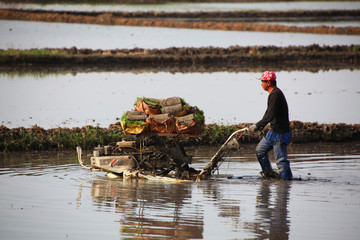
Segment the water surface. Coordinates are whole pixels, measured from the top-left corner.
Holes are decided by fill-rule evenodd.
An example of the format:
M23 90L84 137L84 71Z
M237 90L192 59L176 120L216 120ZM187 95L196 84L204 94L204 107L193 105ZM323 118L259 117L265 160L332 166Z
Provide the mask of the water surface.
M206 124L215 123L224 125L259 121L266 110L266 105L268 94L261 89L259 78L262 72L223 72L201 73L138 72L96 72L72 74L51 74L42 76L27 74L22 75L12 74L0 74L0 103L1 123L10 128L22 126L29 127L36 124L44 128L84 126L89 124L105 127L119 120L125 111L133 110L137 97L144 97L165 98L175 96L183 97L189 104L198 107L204 111ZM357 109L360 101L360 93L359 70L344 70L332 71L320 71L315 73L302 71L277 71L278 85L286 96L289 107L290 120L298 120L306 122L333 123L359 123L360 113Z
M21 9L47 10L66 11L88 11L92 12L103 11L117 11L134 12L138 11L173 12L179 12L220 11L279 11L302 10L349 10L360 9L360 3L353 1L323 1L305 2L301 1L299 2L276 2L266 3L262 2L258 3L179 3L157 4L138 4L134 5L128 4L129 5L121 4L18 4L0 3L0 8Z
M254 145L243 145L240 150L230 155L222 165L218 175L212 180L195 183L177 184L140 180L124 181L120 179L108 180L103 173L92 173L76 164L76 152L0 153L0 234L3 239L110 239L133 238L162 239L287 239L355 239L359 236L360 196L360 142L329 144L314 143L310 145L294 144L289 148L289 156L291 160L293 173L297 177L301 176L303 180L290 182L261 180L258 173L260 168L254 157ZM201 170L217 149L201 147L187 152L195 157L193 167ZM225 176L234 176L230 180Z
M11 48L20 49L43 48L72 48L70 47L97 49L118 49L126 48L131 49L136 47L153 49L154 48L160 49L172 47L207 47L209 46L226 48L232 46L273 46L286 47L290 45L301 46L305 46L313 44L334 46L332 45L347 45L360 43L360 36L320 34L290 33L255 32L239 31L206 30L192 29L182 29L150 27L108 26L89 24L52 23L44 22L17 21L0 20L0 49L7 49Z

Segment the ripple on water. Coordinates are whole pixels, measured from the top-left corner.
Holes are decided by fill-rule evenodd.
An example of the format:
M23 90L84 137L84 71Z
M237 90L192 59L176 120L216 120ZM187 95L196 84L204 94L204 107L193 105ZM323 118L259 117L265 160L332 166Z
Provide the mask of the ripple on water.
M41 238L62 239L67 237L80 239L119 238L145 238L220 239L224 236L231 238L251 239L258 238L265 239L275 235L277 239L307 239L312 238L323 239L338 238L355 239L360 234L357 224L360 213L360 192L359 188L360 156L356 143L341 143L331 144L314 143L310 144L293 144L290 151L293 173L301 175L305 180L288 182L263 180L259 179L259 165L254 157L253 146L246 146L220 166L220 174L227 173L211 180L198 183L174 184L139 180L107 179L104 173L93 173L82 168L74 163L74 154L42 153L1 154L1 159L5 159L0 170L0 235L7 239L37 239ZM214 151L207 148L198 152L196 166L201 169ZM225 176L235 176L231 180ZM345 229L340 234L338 228Z

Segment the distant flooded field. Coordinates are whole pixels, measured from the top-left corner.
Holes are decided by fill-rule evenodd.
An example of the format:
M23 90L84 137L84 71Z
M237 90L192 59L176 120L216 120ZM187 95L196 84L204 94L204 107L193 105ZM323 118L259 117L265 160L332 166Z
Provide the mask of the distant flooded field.
M117 239L128 238L165 239L272 239L338 239L351 240L359 237L360 195L360 166L360 142L325 144L320 143L293 145L288 149L294 175L303 180L290 182L261 180L259 174L260 168L254 157L254 145L244 145L221 165L219 175L215 175L214 179L197 183L178 184L139 180L107 179L104 173L93 173L77 165L75 152L0 153L0 216L0 234L3 239ZM195 157L193 167L201 170L218 149L203 147L187 151Z
M135 5L128 4L124 5L108 4L14 4L0 3L0 8L19 9L49 10L60 11L126 11L130 12L143 11L150 11L179 12L214 11L272 11L306 10L327 10L338 9L347 10L360 9L360 3L351 1L329 1L331 2L324 1L314 2L300 1L298 2L273 2L265 3L261 2L253 3L175 3L161 4Z
M253 122L260 120L265 110L268 94L263 91L257 78L261 77L261 72L222 72L200 73L140 72L123 72L100 72L33 75L1 74L0 105L1 123L10 128L22 126L29 127L36 124L45 128L83 126L90 124L105 127L118 121L125 111L132 110L137 97L144 97L165 98L175 96L183 97L189 104L197 106L205 112L205 123L230 124ZM277 71L278 85L284 92L288 101L290 112L290 119L308 122L331 123L346 123L350 124L359 123L360 115L357 105L360 101L360 93L359 70L319 71L318 72L294 71Z
M244 46L287 46L291 45L296 46L305 46L313 44L334 46L332 45L343 45L358 44L360 41L360 36L344 35L290 33L249 32L241 31L202 30L188 29L175 29L169 28L147 27L109 26L86 24L50 23L41 22L0 20L0 34L2 37L0 41L0 49L7 49L11 48L20 49L43 48L71 48L71 47L96 49L149 48L151 49L156 48L160 49L172 47L202 47L211 46L215 47Z

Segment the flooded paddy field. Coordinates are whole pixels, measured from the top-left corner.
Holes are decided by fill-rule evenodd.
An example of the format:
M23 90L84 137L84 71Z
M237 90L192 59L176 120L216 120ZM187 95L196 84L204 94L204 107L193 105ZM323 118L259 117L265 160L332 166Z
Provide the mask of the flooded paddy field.
M109 239L134 238L157 239L342 239L355 239L359 236L360 196L360 167L360 142L332 143L294 144L288 149L294 175L303 179L292 182L261 180L259 176L260 168L254 157L254 145L243 145L241 149L234 153L221 165L219 173L211 180L194 183L178 184L139 180L107 179L104 173L92 173L77 165L75 152L52 152L0 153L0 216L0 235L5 239ZM218 148L203 148L188 149L188 153L194 156L192 167L201 170Z
M69 127L92 125L107 127L120 119L124 112L130 110L138 97L151 97L164 98L174 96L181 96L188 102L196 105L205 112L205 122L209 124L213 123L226 125L259 121L266 108L267 93L260 88L260 82L256 79L261 75L261 71L255 72L175 72L122 71L114 72L102 72L63 73L55 74L18 74L4 73L0 75L0 80L2 87L0 91L0 101L1 123L10 128L22 126L29 127L36 124L44 128ZM343 123L352 124L359 123L360 115L357 105L360 101L360 94L359 69L349 70L344 69L314 72L302 71L277 71L278 85L284 92L288 100L290 119L306 122L333 123Z
M0 8L15 9L47 10L60 11L87 11L91 12L102 11L125 11L129 12L144 11L167 12L197 12L201 11L205 12L220 11L262 11L265 9L269 11L312 10L325 10L340 9L347 10L360 9L360 3L355 1L300 1L296 2L275 2L231 3L177 3L155 4L35 4L13 3L0 3Z
M255 158L253 144L243 144L239 150L228 156L212 180L196 183L176 184L139 180L108 179L104 173L92 173L80 167L74 151L0 152L0 237L6 239L105 239L134 238L157 239L355 239L359 236L360 196L360 141L338 143L291 144L289 148L289 157L294 175L299 180L290 182L262 180L259 173L260 167ZM192 65L187 68L121 68L101 68L69 66L56 71L45 64L39 68L27 64L0 72L0 123L9 128L39 126L45 128L69 128L89 125L105 127L120 120L123 113L132 107L137 97L164 97L179 96L205 111L206 124L226 125L259 121L265 111L267 95L261 88L257 79L267 65L261 65L236 69L227 67L214 69ZM359 44L360 40L356 35L336 35L181 29L118 26L0 20L0 49L58 48L119 49L142 48L146 49L181 47L279 46L305 46L316 44L329 46ZM290 111L290 119L306 122L358 124L360 117L358 107L360 101L359 64L355 62L339 63L329 66L324 62L312 71L296 65L288 68L281 64L273 68L278 75L278 85L286 95ZM193 146L186 150L194 157L192 167L201 170L219 148L215 146L198 148ZM79 5L74 11L111 11L97 6ZM359 9L358 2L341 2L334 9ZM206 11L236 10L235 5L210 6ZM177 5L168 4L175 7L163 11L200 11L193 5L189 5L183 10ZM267 8L287 11L286 3L280 6L271 2ZM45 5L40 9L59 10L64 6ZM146 6L142 5L140 11L153 11ZM317 8L311 3L303 2L313 10ZM328 9L319 3L320 9Z
M79 48L102 49L130 48L161 49L172 47L205 47L209 46L216 47L245 46L273 46L286 47L290 45L297 46L305 46L313 44L334 46L335 45L344 45L359 44L360 40L360 36L352 35L307 34L303 33L279 33L236 31L207 30L191 29L176 29L170 28L148 27L110 26L87 24L49 23L40 22L0 20L0 34L2 37L0 44L0 49L7 49L11 48L18 49L45 48L69 48L74 47Z
M189 29L221 30L226 31L241 31L299 33L326 34L360 35L359 24L359 10L343 11L345 10L336 10L328 12L324 11L281 12L239 12L233 13L229 12L221 13L223 12L177 13L153 12L149 13L143 12L130 13L124 12L101 12L97 13L77 12L62 12L23 10L4 10L0 9L0 19L9 20L19 20L49 22L77 23L86 24L112 25L123 26L158 27ZM341 22L348 21L357 21L358 24L354 26L334 26L327 23L329 21ZM296 25L296 22L303 21L309 22L322 21L322 25L306 25L302 24ZM291 26L284 24L258 24L258 22L267 22L271 23L277 21L293 22Z

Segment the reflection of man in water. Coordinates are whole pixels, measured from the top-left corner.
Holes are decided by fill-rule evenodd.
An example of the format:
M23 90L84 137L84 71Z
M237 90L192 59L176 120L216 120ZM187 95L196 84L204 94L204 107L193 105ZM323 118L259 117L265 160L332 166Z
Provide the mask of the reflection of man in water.
M92 181L91 191L91 195L93 199L93 204L97 207L97 211L109 211L110 208L115 208L115 212L119 214L120 220L119 219L121 236L125 238L158 239L166 238L173 239L203 239L204 225L203 214L198 211L198 205L192 205L188 199L191 199L192 189L191 185L185 184L144 183L143 180L129 181L106 180L100 179Z
M263 180L258 193L256 210L258 217L259 215L260 224L256 224L256 229L254 229L259 236L258 239L268 239L285 240L289 239L290 220L287 218L288 212L287 207L289 198L289 194L291 182L285 182L279 181L274 183L276 188L273 192L270 188L271 181ZM272 202L271 199L275 199L275 202ZM275 197L271 195L275 193Z
M276 177L277 174L272 170L271 164L268 153L272 148L274 151L275 159L280 173L280 177L284 180L292 180L293 176L290 168L290 164L287 158L287 146L291 139L291 134L288 113L288 107L287 102L283 93L276 85L276 76L274 72L270 71L265 71L260 78L262 88L269 93L267 105L267 109L262 119L258 122L249 127L249 131L252 132L263 129L270 122L270 129L266 135L260 141L256 148L256 154L262 169L262 175L266 177Z

